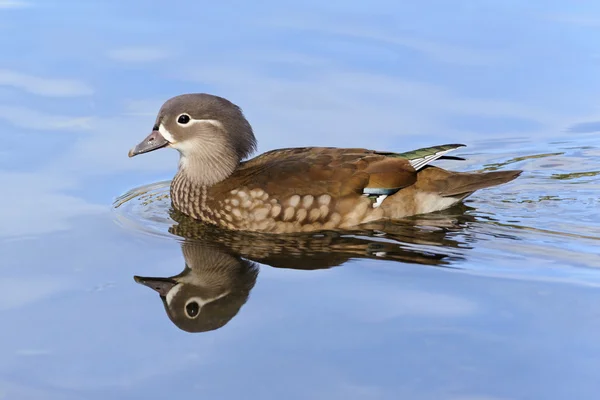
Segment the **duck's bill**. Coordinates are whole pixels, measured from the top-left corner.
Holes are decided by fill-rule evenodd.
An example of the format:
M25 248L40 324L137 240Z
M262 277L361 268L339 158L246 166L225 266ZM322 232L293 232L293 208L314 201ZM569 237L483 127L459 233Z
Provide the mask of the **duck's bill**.
M168 145L169 143L160 133L159 131L155 130L141 142L129 151L129 157L132 157L141 154L153 151L164 147Z
M170 278L146 277L134 276L134 280L138 283L148 287L158 292L160 296L164 297L177 283L176 281Z

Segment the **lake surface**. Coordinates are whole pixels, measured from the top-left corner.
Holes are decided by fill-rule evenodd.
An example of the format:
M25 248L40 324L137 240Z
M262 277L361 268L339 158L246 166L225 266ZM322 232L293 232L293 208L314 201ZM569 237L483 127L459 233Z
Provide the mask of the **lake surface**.
M241 2L41 1L0 0L0 189L0 399L406 399L495 400L518 399L598 399L600 395L600 115L600 5L534 1L306 2L296 4ZM477 192L458 208L351 234L327 234L277 239L230 234L196 226L170 212L167 187L177 167L177 152L165 149L129 160L126 152L149 133L160 105L171 96L188 92L207 92L226 97L242 107L257 135L260 153L274 148L319 145L402 151L444 143L468 144L454 153L467 161L439 161L436 165L455 170L523 169L524 173L514 182ZM173 309L165 308L158 291L177 278L188 285ZM198 318L186 318L187 298L196 298Z

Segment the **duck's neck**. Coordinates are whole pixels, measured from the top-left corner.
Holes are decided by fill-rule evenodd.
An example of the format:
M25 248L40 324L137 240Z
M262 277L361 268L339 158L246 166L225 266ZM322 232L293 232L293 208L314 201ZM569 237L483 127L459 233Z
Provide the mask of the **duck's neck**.
M205 212L207 194L210 187L224 180L234 172L239 163L236 158L222 154L215 154L200 158L190 158L181 156L178 171L171 183L171 199L175 207L181 211L195 218L199 218Z
M180 175L194 185L201 186L211 186L225 179L231 175L239 165L239 160L232 152L226 151L218 152L207 152L193 157L189 157L182 154L179 161L179 166L177 175Z

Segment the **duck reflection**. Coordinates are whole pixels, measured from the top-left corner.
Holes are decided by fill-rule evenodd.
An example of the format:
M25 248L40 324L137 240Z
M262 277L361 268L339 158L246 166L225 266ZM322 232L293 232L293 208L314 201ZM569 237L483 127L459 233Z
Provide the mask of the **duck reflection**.
M169 318L179 328L188 332L202 332L214 330L223 326L235 316L248 298L250 291L254 287L258 274L258 265L206 242L187 240L181 246L186 265L183 271L179 274L168 278L134 276L135 281L155 290L159 294Z
M329 268L342 265L351 259L368 258L388 260L442 267L452 267L453 262L463 258L463 253L469 249L468 240L453 239L469 219L464 213L439 215L426 221L414 219L410 222L370 225L361 230L349 233L329 232L275 236L262 234L225 231L200 224L175 211L171 216L177 223L170 228L170 232L183 238L181 247L185 263L185 269L177 275L169 277L150 277L134 276L135 281L156 291L159 295L169 319L180 329L189 332L205 332L221 328L235 316L246 302L258 276L259 268L258 263L278 268L312 270Z

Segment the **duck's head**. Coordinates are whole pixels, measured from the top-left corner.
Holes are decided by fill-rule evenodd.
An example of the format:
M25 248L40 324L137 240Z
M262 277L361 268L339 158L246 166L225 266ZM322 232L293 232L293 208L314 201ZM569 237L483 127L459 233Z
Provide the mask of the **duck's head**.
M165 147L172 147L180 152L180 169L192 177L200 180L205 184L213 184L225 178L232 173L240 161L252 153L256 147L256 141L251 127L238 106L223 98L205 93L196 93L176 96L166 101L160 109L151 133L141 142L129 151L130 157L156 150Z

